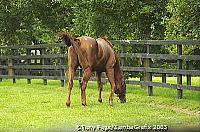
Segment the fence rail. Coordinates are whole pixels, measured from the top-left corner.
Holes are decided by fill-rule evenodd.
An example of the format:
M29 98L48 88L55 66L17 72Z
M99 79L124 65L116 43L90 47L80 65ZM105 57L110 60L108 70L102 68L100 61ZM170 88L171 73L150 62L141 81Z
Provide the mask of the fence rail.
M119 54L121 61L121 69L125 72L142 72L144 79L139 81L127 80L126 82L129 84L147 86L148 90L148 95L151 96L153 95L153 86L172 88L177 89L177 97L182 99L183 89L197 90L200 91L200 86L192 86L191 79L192 76L200 76L200 69L191 69L191 61L200 61L200 54L196 55L187 55L183 54L183 45L189 46L192 45L200 46L200 40L113 40L112 43L119 46ZM0 46L0 81L2 81L2 78L12 78L14 83L16 82L16 78L26 78L28 83L31 83L31 79L43 79L45 84L47 84L47 80L50 79L61 80L61 86L64 86L64 80L68 80L65 76L65 72L67 65L67 47L62 43L57 43L55 44L26 45ZM166 45L172 45L176 46L177 50L177 54L171 54L153 53L154 46L163 46ZM172 61L176 67L172 69L168 68L152 67L153 63L152 60L165 61ZM166 83L166 79L168 74L177 76L177 84L170 84ZM127 66L127 59L140 59L141 64L135 66L131 65ZM153 82L152 79L153 74L162 74L162 82ZM139 47L141 48L140 52L127 52L126 48L132 46ZM187 75L187 85L183 85L182 80L183 75ZM81 72L78 70L75 78L80 80L80 76ZM95 80L93 77L91 80Z

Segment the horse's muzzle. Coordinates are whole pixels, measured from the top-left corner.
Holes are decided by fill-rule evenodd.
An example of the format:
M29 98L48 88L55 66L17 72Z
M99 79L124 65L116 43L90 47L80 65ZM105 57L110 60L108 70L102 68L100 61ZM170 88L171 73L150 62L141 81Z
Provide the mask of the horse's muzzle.
M122 103L126 103L126 98L122 99L120 99L121 104Z

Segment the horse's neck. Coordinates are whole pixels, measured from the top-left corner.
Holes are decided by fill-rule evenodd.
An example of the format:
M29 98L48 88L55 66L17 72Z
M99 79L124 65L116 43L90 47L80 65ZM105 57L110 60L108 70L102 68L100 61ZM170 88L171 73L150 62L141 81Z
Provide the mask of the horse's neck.
M117 56L116 57L116 63L114 67L114 72L115 82L117 83L121 83L122 79L123 81L123 76L122 72L120 68L120 64Z

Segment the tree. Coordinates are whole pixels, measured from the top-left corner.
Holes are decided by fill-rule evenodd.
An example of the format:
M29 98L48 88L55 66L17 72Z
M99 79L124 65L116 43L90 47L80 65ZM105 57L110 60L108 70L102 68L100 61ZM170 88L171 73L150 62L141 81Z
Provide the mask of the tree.
M164 39L164 26L160 22L165 14L165 7L167 3L166 0L147 0L149 1L141 0L123 0L119 1L113 0L83 0L77 2L74 7L75 15L73 28L73 32L77 34L84 35L88 35L98 37L103 34L107 34L111 39Z
M70 2L61 3L60 1L55 0L1 0L0 2L1 6L0 19L1 19L0 26L0 40L1 44L5 45L22 44L30 44L33 42L51 42L54 38L55 33L65 28L70 28L72 21L73 14L71 9Z
M199 23L200 17L200 4L199 0L169 0L169 2L166 8L169 14L168 16L165 16L164 21L165 19L164 23L166 27L165 35L165 39L174 39L178 40L187 39L199 39L200 37L200 27ZM198 46L184 46L184 54L198 54L199 56L200 51L200 47ZM176 46L168 46L165 48L169 50L168 51L172 53L176 53ZM192 61L193 65L194 68L199 69L200 62L194 61Z
M170 15L165 17L166 32L165 33L166 37L164 38L169 39L199 39L200 35L200 27L199 23L200 17L200 4L199 0L169 0L169 2L166 8Z

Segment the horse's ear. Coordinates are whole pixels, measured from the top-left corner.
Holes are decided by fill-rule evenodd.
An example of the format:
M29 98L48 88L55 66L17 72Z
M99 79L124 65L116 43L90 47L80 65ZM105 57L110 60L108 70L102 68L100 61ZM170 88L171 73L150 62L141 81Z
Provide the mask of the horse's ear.
M105 35L101 35L101 38L105 40L108 40L108 37Z

